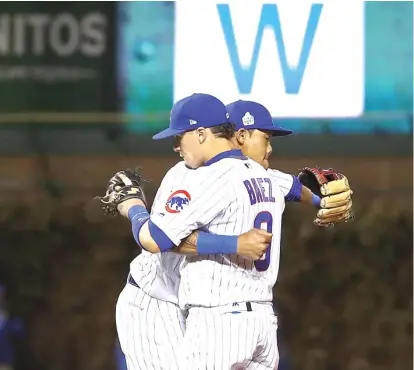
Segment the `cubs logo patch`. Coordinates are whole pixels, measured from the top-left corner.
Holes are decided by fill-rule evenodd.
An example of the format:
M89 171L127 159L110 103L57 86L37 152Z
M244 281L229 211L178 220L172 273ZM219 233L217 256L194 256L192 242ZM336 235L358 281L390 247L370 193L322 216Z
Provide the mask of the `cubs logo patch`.
M166 211L170 213L180 213L182 209L183 210L185 205L186 206L190 204L191 198L190 194L187 191L183 190L178 190L174 192L168 197L165 207Z

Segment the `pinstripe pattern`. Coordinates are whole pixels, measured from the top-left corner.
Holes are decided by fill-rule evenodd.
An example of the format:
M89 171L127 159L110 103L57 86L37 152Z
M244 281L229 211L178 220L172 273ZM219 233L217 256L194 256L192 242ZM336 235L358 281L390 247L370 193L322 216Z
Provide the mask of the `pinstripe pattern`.
M268 173L270 177L276 181L279 185L284 196L286 197L291 189L293 184L293 176L290 174L285 173L278 170L272 169L267 169Z
M178 305L179 270L183 260L181 256L172 253L152 254L144 251L131 262L130 272L134 279L141 289L128 284L121 293L117 303L116 312L116 321L118 334L122 349L126 357L128 370L147 370L181 369L181 345L185 324L185 320ZM180 162L167 173L156 195L151 214L165 212L165 204L168 197L174 189L174 184L186 182L193 173L184 166L184 162Z
M131 275L144 292L155 298L178 304L179 270L184 258L174 253L168 252L160 254L153 254L144 250L131 262L130 269ZM154 201L151 214L166 214L165 206L168 196L180 186L186 186L189 181L191 181L194 176L195 171L186 168L184 162L180 162L169 170L165 176L159 188Z
M258 213L266 211L273 215L273 236L270 266L265 272L258 272L252 262L235 255L215 255L187 257L182 264L179 303L182 308L190 307L184 338L184 354L185 364L182 369L215 369L219 370L234 369L276 369L278 363L277 334L277 319L273 314L259 312L224 313L216 309L232 303L249 301L272 302L272 289L277 279L279 259L281 219L284 208L284 194L279 182L272 182L272 191L276 203L264 202L252 205L243 183L245 179L269 177L266 171L256 163L249 160L244 162L234 159L224 159L214 164L197 170L195 177L187 189L192 197L190 205L178 214L159 217L153 215L152 219L176 244L194 229L204 228L212 233L226 235L239 235L251 229Z
M184 319L181 314L181 310L174 304L158 300L151 297L146 294L140 289L129 284L127 284L119 297L116 308L116 322L118 334L122 350L125 353L128 370L170 370L181 369L180 362L181 345L183 337Z
M236 314L228 313L218 313L215 308L196 307L191 309L187 321L188 330L185 335L184 348L187 349L185 366L183 370L203 369L210 370L245 369L253 370L272 369L277 369L279 358L277 343L277 319L274 315L270 315L259 312L248 312Z
M221 315L207 309L191 310L192 317L197 316L198 320L188 320L191 324L186 334L189 343L183 346L189 351L183 354L188 364L179 366L182 346L178 346L183 337L182 312L169 302L177 303L178 285L180 281L180 267L185 266L184 271L188 272L181 285L183 296L180 303L197 302L206 306L222 305L233 302L252 301L272 301L271 288L276 280L279 262L279 247L281 214L284 208L283 189L278 181L276 188L281 189L280 196L273 190L277 201L272 210L264 203L252 207L245 196L246 190L240 186L245 175L255 177L237 160L221 160L219 164L228 163L224 166L212 165L200 171L188 170L182 162L173 167L166 175L158 191L152 211L152 218L176 242L193 230L203 226L212 232L236 236L252 228L252 221L258 212L269 210L274 216L272 256L271 267L265 272L258 273L252 263L236 255L207 256L202 261L206 266L200 271L190 271L187 266L198 265L201 260L196 258L188 263L173 253L165 253L154 255L144 251L131 264L131 274L143 290L127 285L121 294L117 306L117 326L123 351L126 355L129 370L144 369L174 369L178 368L199 369L226 369L235 368L258 369L271 369L278 359L276 336L275 317L250 313ZM192 194L192 207L180 217L168 218L164 207L168 196L179 187L196 189ZM252 166L258 177L264 177L263 169L253 162ZM201 276L208 275L203 284L193 284Z
M276 199L275 203L266 202L258 203L251 206L248 194L243 183L245 179L267 177L267 172L259 165L251 160L243 161L232 159L224 159L219 162L207 167L197 170L197 184L202 190L201 199L196 197L195 205L187 208L177 216L157 219L161 228L168 234L171 239L180 239L189 233L188 229L194 228L197 219L197 227L205 227L210 233L226 235L239 235L253 228L253 223L257 213L265 211L270 212L273 217L273 234L270 267L264 272L257 272L252 261L248 261L236 255L222 255L196 256L187 257L183 264L179 294L179 304L183 308L189 305L196 305L209 307L228 304L234 302L257 301L273 301L272 289L276 281L279 267L281 219L284 208L284 197L278 182L273 188L272 194ZM248 162L250 168L246 167L243 162Z

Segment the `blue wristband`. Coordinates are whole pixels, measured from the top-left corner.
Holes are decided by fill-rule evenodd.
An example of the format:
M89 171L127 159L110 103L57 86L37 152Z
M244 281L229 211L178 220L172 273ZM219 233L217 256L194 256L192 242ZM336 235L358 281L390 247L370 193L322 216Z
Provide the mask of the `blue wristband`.
M143 225L148 221L150 216L148 212L144 206L140 206L136 205L132 207L131 207L128 212L128 218L130 219L132 227L132 231L134 238L137 243L141 248L145 249L141 243L140 244L139 235L140 231Z
M319 208L320 207L321 199L318 195L312 193L312 203L315 207Z
M237 254L237 246L238 236L215 235L204 232L200 232L198 237L197 244L196 248L199 255L215 254Z
M135 205L131 207L128 212L128 219L132 222L134 218L138 218L147 217L149 216L149 214L147 210L144 206L136 205Z

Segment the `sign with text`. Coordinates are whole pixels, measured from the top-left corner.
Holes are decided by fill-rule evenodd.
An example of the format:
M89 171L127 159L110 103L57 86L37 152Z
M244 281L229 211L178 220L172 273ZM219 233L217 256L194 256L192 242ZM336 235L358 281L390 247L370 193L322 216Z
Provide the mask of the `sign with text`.
M227 104L238 99L258 101L267 107L274 117L349 117L361 115L364 107L364 2L330 2L314 4L304 3L299 6L293 2L271 2L259 0L248 2L233 1L223 2L218 0L202 2L185 0L176 2L174 80L174 101L196 92L212 93Z
M111 109L105 105L115 99L104 96L111 93L110 75L113 71L111 43L112 31L113 5L103 2L8 2L0 4L0 113L21 112L76 111L83 112L98 111L102 109Z

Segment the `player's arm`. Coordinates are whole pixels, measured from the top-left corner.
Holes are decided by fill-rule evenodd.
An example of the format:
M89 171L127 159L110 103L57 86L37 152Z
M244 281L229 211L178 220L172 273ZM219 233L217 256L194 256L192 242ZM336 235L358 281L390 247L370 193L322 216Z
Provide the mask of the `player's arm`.
M198 229L208 224L226 209L231 201L229 196L225 193L225 182L223 174L216 174L216 176L211 176L202 183L193 184L194 192L190 189L182 190L182 194L186 194L186 201L180 212L170 211L159 213L154 213L150 216L147 211L143 202L139 199L130 199L118 205L119 212L131 221L133 234L136 241L141 247L150 252L155 253L168 251L177 246L193 231ZM233 238L226 236L227 240L222 253L237 253L237 237Z
M227 247L225 246L233 239L235 243L237 240L237 254L247 259L256 260L262 257L272 240L272 235L264 230L260 229L252 229L247 232L242 234L238 237L222 235L215 235L207 233L203 231L194 231L177 246L172 249L172 251L179 254L192 256L197 255L220 254L226 254L230 252L223 250Z
M351 209L352 205L351 195L353 194L347 179L343 174L339 174L332 169L325 170L318 168L304 168L298 177L286 174L276 170L268 170L269 174L274 177L275 181L278 182L281 189L285 195L285 200L292 201L299 201L302 203L310 204L318 209L317 216L313 223L318 226L328 226L338 222L346 222L354 217Z
M157 253L171 250L177 253L188 255L231 254L237 254L247 259L254 260L260 259L263 255L271 242L272 234L260 229L253 229L239 236L219 235L210 234L202 231L197 231L177 242L178 246L154 223L151 220L141 201L133 199L122 203L118 206L121 214L128 213L128 217L131 221L133 235L137 243L144 249L152 253Z
M301 184L302 185L301 190L301 196L299 201L302 203L308 204L313 206L318 207L320 206L321 198L317 195L315 194L308 188L305 185ZM294 176L292 176L296 179L298 178Z
M99 198L108 214L114 214L118 212L131 221L133 235L138 245L149 252L156 253L170 250L177 245L194 230L204 226L224 211L231 202L231 198L225 194L227 169L223 169L222 173L215 173L214 177L209 173L204 172L205 178L199 176L196 181L191 183L194 190L192 197L188 191L191 186L184 186L179 190L172 192L168 197L162 189L170 188L165 186L172 176L177 179L183 168L181 161L166 174L158 191L151 216L146 208L146 199L142 184L142 179L137 173L130 170L120 171L111 178L105 196ZM237 241L227 237L228 243L224 243L228 247L220 252L228 253L237 251Z
M158 253L168 251L174 247L174 243L151 219L151 217L142 201L138 199L130 199L118 205L118 210L120 214L129 219L131 223L133 237L139 246L149 252L154 253Z

